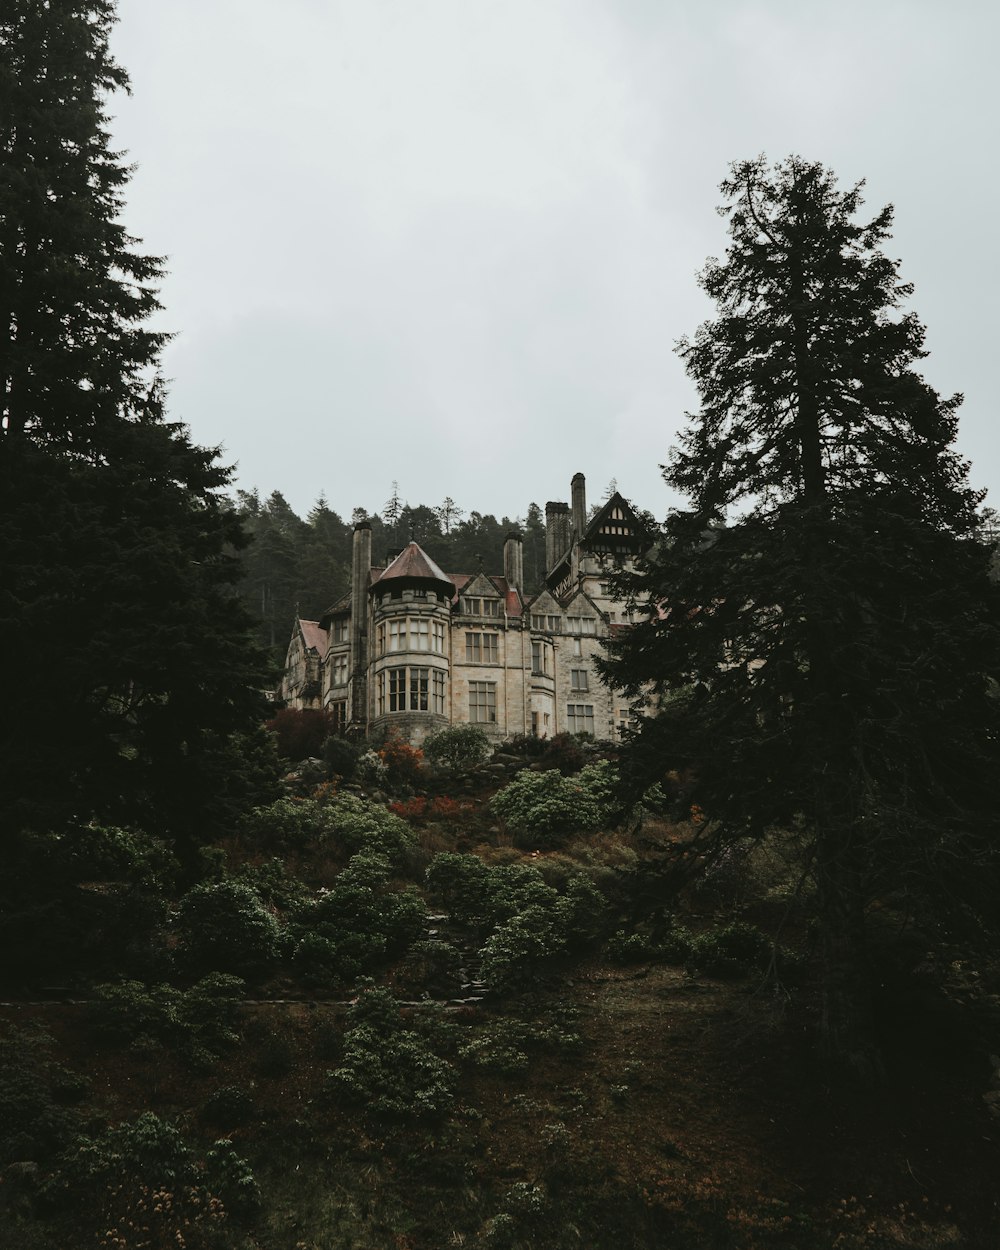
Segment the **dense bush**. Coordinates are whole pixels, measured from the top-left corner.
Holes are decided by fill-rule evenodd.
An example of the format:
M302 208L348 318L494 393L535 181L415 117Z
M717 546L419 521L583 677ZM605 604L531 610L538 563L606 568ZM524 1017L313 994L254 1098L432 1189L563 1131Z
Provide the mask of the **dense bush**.
M508 865L487 865L477 855L446 852L435 856L426 872L426 883L432 897L447 909L452 919L486 932L533 904L549 905L558 896L556 891L547 885L536 868L523 863Z
M52 1039L38 1027L22 1030L10 1028L0 1037L0 1165L17 1160L31 1160L44 1164L70 1142L77 1128L79 1117L73 1106L81 1097L86 1087L82 1079L50 1058Z
M82 1138L65 1154L46 1191L51 1203L72 1211L74 1219L83 1230L91 1229L95 1244L134 1246L181 1246L191 1250L202 1250L234 1244L225 1234L230 1218L250 1219L260 1208L260 1193L252 1171L227 1140L217 1141L201 1158L176 1127L147 1112L135 1120L110 1127L95 1137Z
M386 782L391 789L398 790L412 787L419 783L422 767L423 753L420 749L412 747L395 734L389 734L379 749L378 754L386 769Z
M12 835L5 846L4 871L0 875L0 965L4 978L22 983L45 979L50 984L68 984L75 976L123 966L142 975L165 965L166 889L177 866L163 842L142 833L86 825L61 832L23 832Z
M471 767L485 760L490 752L490 741L485 732L475 725L457 725L445 729L427 738L424 744L424 753L433 763L458 770Z
M452 1065L435 1053L427 1038L414 1029L406 1028L399 1012L399 1005L386 990L372 989L363 992L349 1014L342 1059L339 1067L327 1075L327 1091L380 1117L408 1119L438 1116L450 1106L454 1098L455 1074Z
M232 879L248 886L264 904L288 911L305 902L309 895L308 887L300 880L288 872L284 863L280 858L275 857L261 864L244 864Z
M228 972L240 975L250 975L260 971L278 956L279 926L273 914L265 907L251 887L234 879L196 885L180 900L174 926L179 942L178 957L185 968Z
M420 897L414 889L395 890L390 887L391 864L385 857L365 853L354 856L337 878L334 886L297 912L289 930L295 943L293 958L296 968L312 986L331 987L347 983L402 953L424 931L427 913Z
M724 927L701 934L692 940L687 965L693 971L717 977L737 977L746 975L754 966L759 966L769 953L772 945L770 939L754 925L743 922L735 922Z
M563 777L556 769L543 772L522 771L494 796L490 806L520 841L545 848L557 845L571 832L596 830L619 814L614 792L618 772L606 761L600 761L583 768L575 777Z
M607 910L603 897L586 875L578 874L568 880L565 894L546 884L536 868L526 865L487 866L477 856L446 853L434 857L427 871L427 884L432 896L448 909L452 920L469 924L483 933L493 929L481 952L483 977L494 987L508 987L529 978L538 964L593 939L602 930Z
M517 735L505 744L504 751L536 761L544 770L555 769L565 775L570 775L579 771L586 763L588 755L583 745L585 740L593 740L583 735L573 735L563 732L550 738L531 735Z
M206 976L186 991L166 984L147 985L134 980L125 980L96 986L89 1010L89 1025L103 1044L127 1045L148 1055L164 1049L198 1066L208 1066L239 1040L238 1026L245 986L239 978L219 973Z
M407 849L415 845L415 840L406 823L380 805L353 795L324 792L321 797L300 799L284 798L264 808L254 809L245 819L242 827L245 838L256 846L277 851L297 851L327 845L349 854L369 851L385 856L396 864Z
M277 712L274 718L266 722L266 728L275 735L279 754L282 758L295 762L311 757L319 757L331 729L331 721L329 713L319 710L286 708Z
M349 780L354 776L358 760L361 754L360 746L353 739L334 734L329 736L323 745L322 756L333 775Z

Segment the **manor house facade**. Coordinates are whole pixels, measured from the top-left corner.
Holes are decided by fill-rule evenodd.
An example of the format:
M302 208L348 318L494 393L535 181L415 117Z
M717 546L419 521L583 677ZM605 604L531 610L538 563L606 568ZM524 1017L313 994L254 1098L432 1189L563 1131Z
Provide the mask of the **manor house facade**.
M607 638L628 625L622 605L609 595L608 574L614 567L628 567L649 541L631 505L617 492L588 521L584 477L577 473L571 483L571 503L546 504L546 573L544 589L529 600L524 596L522 540L515 532L505 539L503 573L445 573L413 540L384 567L372 567L371 528L366 521L354 527L351 590L317 621L296 620L278 695L279 705L329 710L336 730L360 733L391 730L413 745L448 725L474 723L498 741L517 734L552 736L560 732L587 732L602 740L614 737L630 719L626 701L601 682L594 662Z

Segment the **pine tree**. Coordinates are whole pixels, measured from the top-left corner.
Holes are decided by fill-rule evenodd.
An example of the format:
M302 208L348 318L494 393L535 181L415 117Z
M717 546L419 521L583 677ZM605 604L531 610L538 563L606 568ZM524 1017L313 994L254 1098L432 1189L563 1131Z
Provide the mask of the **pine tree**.
M731 240L724 261L710 260L700 280L719 312L678 348L702 401L663 475L691 504L668 519L659 548L627 588L647 609L644 620L614 650L607 676L636 697L653 697L628 761L638 782L672 769L686 780L682 798L708 814L699 839L717 849L782 828L798 830L813 885L823 977L822 1036L827 1059L860 1072L876 1069L867 918L876 899L921 916L990 915L996 878L995 778L1000 721L989 687L1000 661L996 588L987 579L988 550L977 538L977 495L967 486L967 467L953 450L960 396L942 400L917 372L925 334L915 315L900 309L910 290L882 250L893 218L889 207L861 224L861 184L842 192L829 171L794 157L769 170L762 158L735 165L722 187Z
M149 373L167 336L147 328L148 317L160 307L154 284L161 274L161 259L140 254L118 218L129 170L110 146L105 101L111 91L127 89L127 75L111 58L107 45L116 6L109 0L10 0L0 21L0 147L5 175L0 184L0 374L3 434L10 440L28 434L39 443L100 457L103 431L145 413L150 403Z
M0 650L5 708L0 746L0 779L7 825L57 828L64 820L136 819L194 840L205 833L217 762L228 734L252 728L260 713L261 668L235 595L244 531L222 491L230 475L212 450L194 446L181 426L167 423L157 369L165 335L149 328L161 262L140 253L118 219L130 170L111 146L105 104L112 91L127 89L127 77L107 50L115 7L111 0L9 0L0 17L0 395Z

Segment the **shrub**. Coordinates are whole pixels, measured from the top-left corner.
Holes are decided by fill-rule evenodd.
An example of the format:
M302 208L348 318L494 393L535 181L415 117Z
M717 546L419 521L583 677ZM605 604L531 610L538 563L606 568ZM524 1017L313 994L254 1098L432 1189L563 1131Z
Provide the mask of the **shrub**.
M494 796L490 806L517 838L543 848L558 845L569 832L595 830L611 819L617 810L614 793L618 773L606 760L586 766L575 778L564 777L556 770L542 772L522 771Z
M291 932L296 943L293 958L296 967L311 985L332 986L349 982L362 973L373 969L401 952L423 932L427 915L422 901L414 889L394 890L389 887L390 863L384 857L368 854L353 856L332 888L323 892L314 902L298 913Z
M418 990L441 996L449 996L457 993L462 983L461 973L462 957L459 951L450 943L437 939L416 940L410 947L397 975L400 982L409 990Z
M179 957L187 967L243 974L253 974L272 962L278 954L279 927L276 919L263 905L253 889L235 879L196 885L180 900L174 928L179 938Z
M474 725L455 725L428 737L424 744L424 753L433 763L457 770L466 769L484 761L490 753L490 741L485 732Z
M319 710L286 708L277 712L274 718L266 722L265 728L275 734L278 752L282 758L295 762L311 757L319 756L325 741L330 733L331 721L329 713Z
M445 796L437 796L430 798L423 796L416 796L409 799L391 803L388 808L393 814L411 823L422 823L435 820L451 821L471 811L471 804Z
M307 900L309 892L304 883L297 878L289 875L283 861L276 857L264 863L255 865L246 864L234 875L233 880L250 888L260 901L283 911L293 910Z
M411 787L419 782L423 752L419 749L412 747L394 734L389 734L378 753L386 769L386 782L390 787L397 788Z
M359 745L351 739L338 735L330 735L323 744L322 757L333 775L341 777L346 780L353 778L361 751Z
M42 1164L69 1143L80 1119L72 1106L82 1095L86 1087L83 1079L50 1059L51 1037L39 1028L16 1029L8 1027L0 1039L0 1165L19 1160L33 1160Z
M385 762L374 749L370 749L359 756L355 770L355 775L358 782L367 787L376 788L386 784L388 777L388 768Z
M313 848L332 843L337 849L352 853L371 850L397 862L405 851L417 844L405 822L382 806L351 794L325 793L321 798L283 798L265 808L254 809L243 821L243 834L257 846L283 851Z
M65 842L69 862L77 880L102 881L122 881L156 890L168 888L173 884L179 870L179 864L164 841L145 832L93 825L88 825L74 832Z
M110 1127L94 1138L81 1138L63 1157L60 1168L46 1188L49 1199L72 1210L75 1219L111 1244L136 1245L177 1245L195 1248L217 1246L228 1216L252 1216L260 1206L260 1193L247 1162L234 1153L231 1141L217 1141L201 1160L176 1127L147 1112L135 1120Z
M699 935L691 941L687 965L693 971L720 978L744 976L767 955L771 948L770 939L755 926L744 922L735 922L727 926Z
M216 1090L206 1098L201 1108L201 1115L205 1122L217 1128L241 1127L250 1123L255 1117L255 1102L252 1096L240 1086L230 1085Z
M451 1064L434 1053L427 1040L417 1032L404 1026L397 1003L386 990L368 989L363 991L348 1017L349 1027L345 1035L342 1062L338 1068L327 1074L327 1090L378 1116L409 1119L440 1115L454 1100L455 1074Z
M492 987L504 989L525 981L532 975L537 964L564 952L567 946L568 936L556 909L533 904L517 914L499 928L488 940L481 953L483 978Z
M583 1044L579 1034L566 1030L558 1021L547 1025L536 1022L530 1023L513 1019L500 1019L482 1028L475 1037L460 1048L459 1054L462 1059L484 1069L491 1070L500 1075L513 1075L527 1070L530 1052L540 1050L561 1053L577 1053Z
M105 1043L113 1045L127 1044L139 1051L168 1050L199 1066L207 1066L239 1039L238 1024L245 985L240 979L223 974L211 974L185 991L166 984L148 985L130 979L96 986L89 1014L90 1026Z
M244 818L241 824L241 833L252 844L266 849L282 851L301 850L322 840L327 836L330 820L325 805L313 799L296 799L284 797L267 806L253 809Z
M526 979L540 962L568 951L573 945L591 940L603 927L607 908L602 895L582 873L569 879L565 894L546 884L538 870L526 864L489 866L472 854L443 853L434 857L427 871L427 886L432 896L449 909L451 920L467 923L484 932L494 929L481 952L483 976L494 987L508 987Z

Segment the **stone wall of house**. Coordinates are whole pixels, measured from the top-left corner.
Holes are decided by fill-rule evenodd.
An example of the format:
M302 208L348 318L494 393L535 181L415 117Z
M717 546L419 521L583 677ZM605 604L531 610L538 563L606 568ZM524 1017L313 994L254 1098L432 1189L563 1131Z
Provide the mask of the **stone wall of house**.
M520 538L512 534L505 545L503 574L491 579L481 572L457 588L414 543L410 547L422 576L400 575L398 563L385 570L371 570L371 529L363 521L355 529L351 593L311 630L326 629L322 652L304 647L301 624L294 633L278 697L291 706L325 706L335 714L337 727L367 734L391 729L415 745L446 725L475 723L497 741L520 734L545 736L586 730L603 740L618 733L624 718L624 701L601 683L595 663L611 627L625 621L623 606L611 598L607 582L610 560L625 560L620 550L607 555L607 545L622 541L622 524L633 524L634 514L618 496L587 527L585 483L578 473L571 484L572 504L550 503L546 506L549 586L530 602L523 602L518 584L523 575ZM605 554L586 545L592 532L605 543ZM305 701L319 679L322 689L310 703Z

